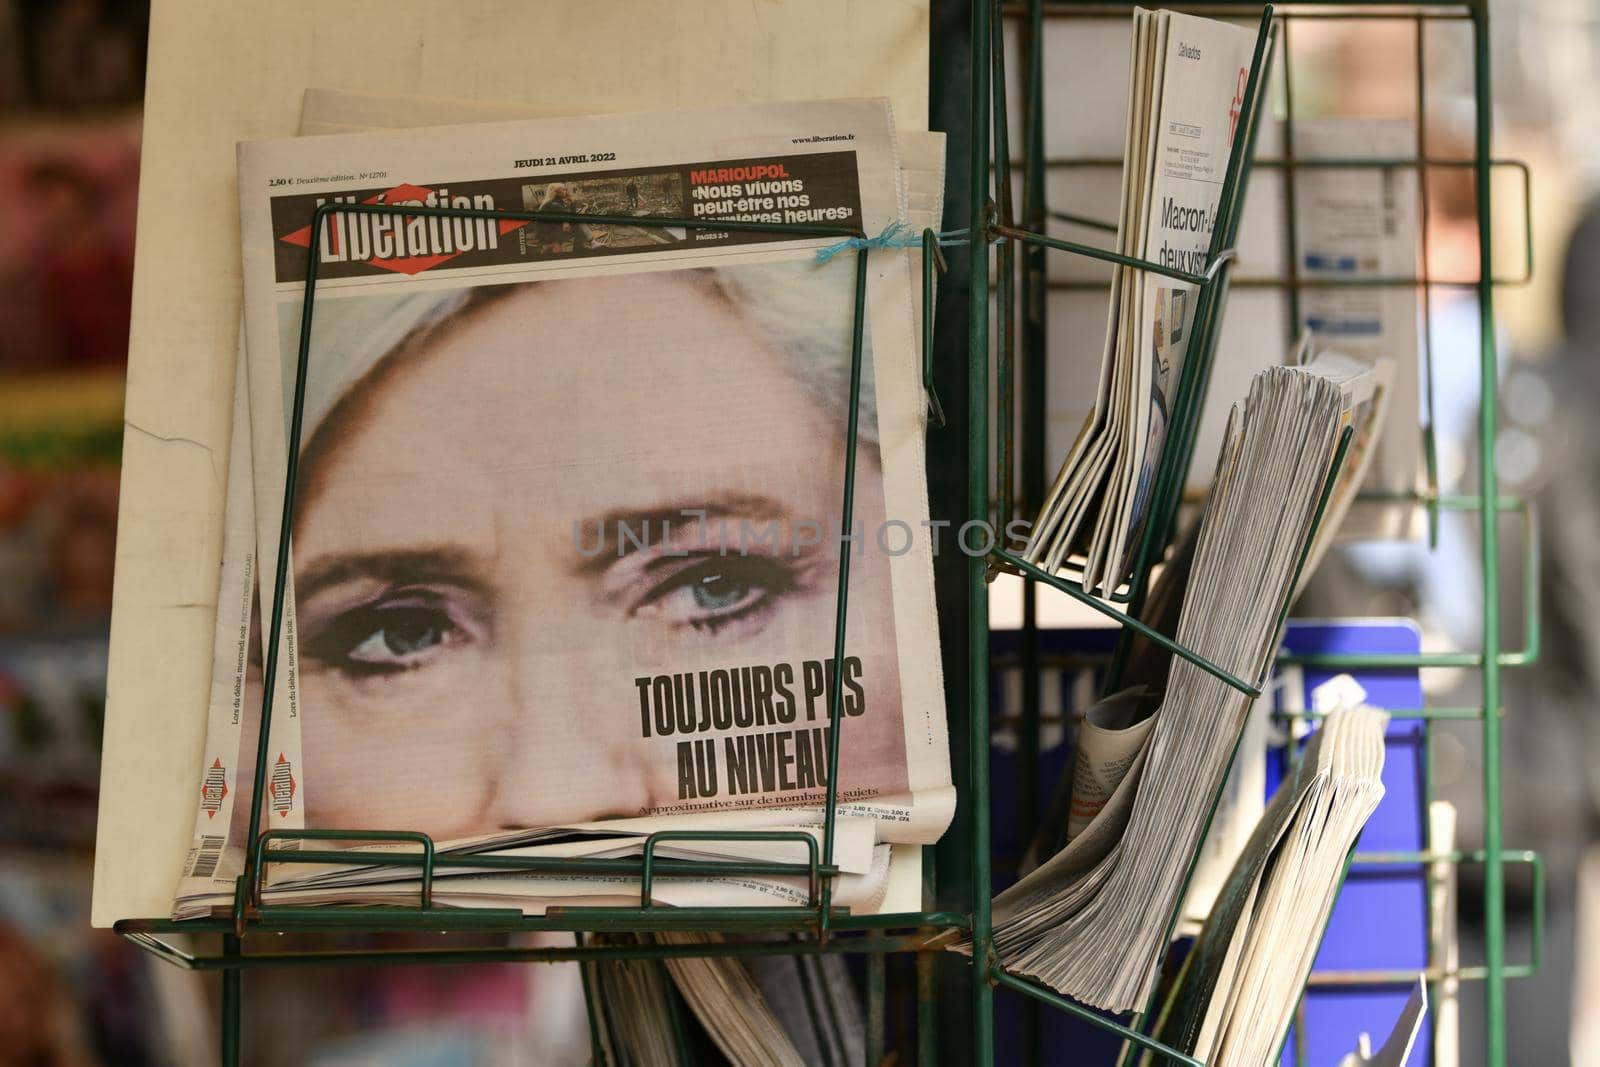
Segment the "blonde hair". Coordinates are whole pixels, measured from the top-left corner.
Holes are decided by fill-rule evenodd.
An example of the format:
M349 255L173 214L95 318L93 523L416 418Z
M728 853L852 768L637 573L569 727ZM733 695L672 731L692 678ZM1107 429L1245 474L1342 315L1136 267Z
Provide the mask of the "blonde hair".
M455 289L318 300L314 310L305 389L301 443L302 453L320 452L330 426L338 424L376 378L392 363L420 352L442 330L480 306L521 291L527 286L561 284L547 281L525 281ZM823 411L836 417L841 436L846 428L853 325L854 259L842 256L824 266L807 259L721 268L696 268L662 273L709 287L764 336L771 338L785 370L804 386ZM299 343L301 304L293 301L280 306L280 332L286 423L291 415ZM857 439L876 445L878 433L869 330L863 330L863 375Z
M565 193L570 200L573 194L570 187L563 183L556 182L548 185L536 210L544 210L552 204L560 193Z

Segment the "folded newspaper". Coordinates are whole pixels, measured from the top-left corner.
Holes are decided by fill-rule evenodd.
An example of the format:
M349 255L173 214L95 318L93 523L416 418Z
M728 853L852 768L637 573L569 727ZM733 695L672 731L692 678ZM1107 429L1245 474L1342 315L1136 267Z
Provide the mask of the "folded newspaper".
M1388 714L1368 706L1346 706L1332 712L1307 744L1292 773L1281 784L1239 857L1185 964L1159 1025L1158 1036L1168 1045L1218 1067L1265 1067L1277 1056L1318 947L1357 837L1383 796L1384 732Z
M843 958L828 955L712 957L668 957L664 967L648 960L605 960L584 964L590 999L595 1008L594 1025L606 1062L624 1064L725 1063L747 1067L803 1067L808 1064L863 1064L866 1054L864 1013ZM711 933L665 932L656 934L618 935L607 940L619 944L716 945L730 939ZM690 1011L675 1011L674 996L680 994Z
M851 101L387 131L240 145L246 311L205 776L176 913L197 914L232 896L251 798L262 664L250 651L254 616L270 619L297 378L303 396L290 558L262 808L270 828L424 831L446 856L526 847L612 857L633 854L652 830L818 827L827 783L830 692L842 692L839 848L864 837L835 894L868 906L883 895L891 844L935 841L953 813L933 602L910 253L874 252L868 264L859 435L847 437L856 253L817 262L826 238L651 224L650 217L841 224L875 234L896 221L936 225L938 153L916 140L918 167L902 168L886 103ZM436 903L544 906L639 894L637 881L461 869L433 883ZM350 870L273 865L268 894L276 902L417 899L416 868ZM785 880L746 880L726 898L689 880L660 879L658 897L702 903L795 902ZM312 229L321 204L540 210L568 216L560 222L336 211ZM832 660L840 545L852 546L846 656ZM297 363L309 254L318 272L303 380ZM846 456L856 451L855 531L839 530ZM770 852L770 843L727 847L735 855Z
M1149 996L1190 863L1199 845L1212 798L1222 784L1251 698L1188 660L1144 650L1130 656L1129 683L1159 691L1158 707L1136 689L1110 698L1089 715L1098 754L1080 760L1075 769L1067 843L994 901L995 940L1003 965L1108 1011L1138 1010ZM1234 409L1210 498L1197 533L1173 558L1150 603L1155 616L1176 615L1178 642L1249 683L1261 679L1278 644L1285 612L1342 438L1371 389L1372 369L1360 361L1332 358L1297 367L1273 367L1256 375L1246 403ZM1153 624L1170 633L1164 618Z
M1149 507L1171 414L1171 402L1193 334L1196 287L1180 280L1117 264L1112 270L1106 333L1096 400L1038 514L1022 555L1051 573L1064 567L1078 571L1087 590L1109 595L1125 582ZM1250 112L1245 97L1256 34L1234 25L1173 12L1135 9L1116 251L1192 274L1206 273L1229 157L1237 138L1248 135L1241 118Z

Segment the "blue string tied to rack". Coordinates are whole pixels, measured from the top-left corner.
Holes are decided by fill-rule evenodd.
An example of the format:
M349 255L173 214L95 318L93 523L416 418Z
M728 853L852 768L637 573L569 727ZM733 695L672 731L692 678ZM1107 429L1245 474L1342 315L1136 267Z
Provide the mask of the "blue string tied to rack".
M825 264L841 253L850 250L896 248L916 248L922 245L922 236L901 221L890 222L876 237L849 237L819 249L815 253L817 264ZM966 229L935 234L941 246L966 243Z

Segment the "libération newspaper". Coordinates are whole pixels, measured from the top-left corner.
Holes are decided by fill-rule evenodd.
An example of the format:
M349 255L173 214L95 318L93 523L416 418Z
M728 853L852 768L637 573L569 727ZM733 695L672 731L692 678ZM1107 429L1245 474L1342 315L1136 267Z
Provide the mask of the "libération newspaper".
M892 119L884 101L837 101L650 115L521 121L241 144L239 153L247 382L236 417L212 707L194 841L178 891L179 913L195 914L232 892L248 817L260 716L261 654L249 652L252 616L269 629L309 257L317 259L288 567L269 739L263 827L420 830L447 852L513 848L622 855L657 828L819 827L832 745L839 744L840 842L864 843L842 867L870 902L892 843L932 843L953 814L931 569L938 531L928 520L923 454L925 424L908 255L887 249L868 256L858 434L848 436L857 251L818 257L836 238L653 224L650 217L839 224L873 235L907 216ZM460 900L629 894L613 882L463 873ZM286 867L273 884L311 900L360 881L369 900L409 891L398 875ZM552 212L565 220L333 212L315 229L312 216L326 203ZM834 661L834 622L842 547L851 556L845 656ZM855 450L853 528L840 529L846 459ZM747 891L789 902L794 889L754 878ZM836 682L843 698L839 740L830 737L829 698ZM667 894L701 900L689 881Z

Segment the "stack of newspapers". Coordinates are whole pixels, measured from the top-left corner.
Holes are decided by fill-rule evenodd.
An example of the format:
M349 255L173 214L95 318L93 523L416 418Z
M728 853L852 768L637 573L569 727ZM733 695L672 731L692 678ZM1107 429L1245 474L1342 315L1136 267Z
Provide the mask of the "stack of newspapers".
M748 1067L804 1067L808 1064L865 1062L864 1018L843 958L825 955L725 957L711 956L667 958L663 964L648 960L604 960L584 964L595 1029L607 1063L648 1065L687 1062L716 1062L716 1056L703 1046L708 1042L728 1063ZM726 940L720 935L707 933L615 934L610 943L716 946ZM674 996L680 996L690 1011L676 1011Z
M938 839L954 812L932 581L914 276L920 252L877 248L866 261L858 433L850 437L858 246L819 256L843 236L718 228L718 222L811 224L876 235L895 225L937 228L944 170L941 136L895 129L886 101L836 101L584 118L520 118L512 108L306 93L301 138L240 144L238 178L245 289L208 727L191 845L175 891L178 918L229 908L241 872L253 873L264 904L484 906L541 915L552 907L641 904L638 860L650 835L663 830L650 897L662 906L801 905L816 898L808 876L717 875L717 861L804 864L823 847L827 788L837 788L831 904L863 912L920 908L920 847ZM308 830L363 862L285 863ZM833 644L842 545L852 546L845 654ZM270 838L259 869L243 856L253 806ZM840 537L846 468L854 466L854 537ZM413 111L458 124L405 129ZM430 885L419 866L426 845L436 857ZM277 645L265 640L281 592Z
M1116 1011L1141 1009L1151 992L1170 926L1217 791L1225 778L1250 701L1249 694L1189 660L1145 648L1131 656L1126 689L1088 712L1064 814L1049 821L1064 828L1065 845L1045 841L1035 846L1044 861L994 901L995 938L1003 965L1098 1007ZM1337 525L1338 513L1353 497L1361 461L1352 462L1344 443L1374 436L1376 372L1363 362L1328 353L1301 366L1272 367L1255 376L1247 400L1233 411L1211 494L1195 535L1174 555L1150 601L1155 627L1169 633L1175 616L1177 642L1248 685L1259 685L1279 641L1286 609L1321 515L1325 524Z
M1078 574L1086 590L1108 595L1125 583L1151 502L1155 478L1167 436L1175 392L1194 331L1196 286L1138 268L1113 266L1105 342L1095 402L1042 505L1022 556L1051 573L1065 568ZM1116 252L1190 274L1206 274L1220 213L1231 207L1219 202L1235 141L1246 136L1250 103L1245 98L1256 34L1233 25L1177 13L1135 9Z
M1208 1064L1231 1067L1264 1067L1276 1056L1301 993L1357 837L1383 796L1384 733L1388 715L1360 704L1331 712L1300 754L1293 773L1282 782L1238 859L1189 957L1166 1008L1158 1033L1165 1043Z

